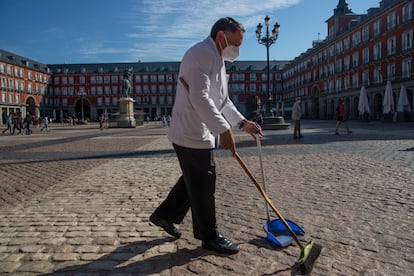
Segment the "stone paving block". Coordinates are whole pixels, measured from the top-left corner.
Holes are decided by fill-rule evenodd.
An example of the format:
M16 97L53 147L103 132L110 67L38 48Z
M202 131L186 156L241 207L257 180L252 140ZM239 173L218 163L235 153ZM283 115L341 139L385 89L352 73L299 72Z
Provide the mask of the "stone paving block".
M43 261L33 261L33 262L22 264L19 268L15 269L15 271L22 272L28 272L37 274L40 273L45 273L49 272L53 269L53 265L49 262Z
M55 261L59 262L62 261L75 261L79 259L79 254L75 253L57 253L52 256L52 260Z
M12 273L16 271L21 265L21 263L17 262L2 261L0 267L0 273Z

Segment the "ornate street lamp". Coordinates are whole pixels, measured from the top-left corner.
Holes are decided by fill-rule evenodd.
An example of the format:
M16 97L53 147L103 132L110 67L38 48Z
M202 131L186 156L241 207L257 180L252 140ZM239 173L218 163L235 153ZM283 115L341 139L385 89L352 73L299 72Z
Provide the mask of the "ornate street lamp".
M266 16L264 20L265 21L266 29L266 35L262 37L261 34L263 26L260 22L257 26L256 35L256 36L258 40L258 43L263 45L266 47L267 53L267 92L268 98L266 101L266 112L269 117L271 115L272 101L273 99L272 94L270 88L270 70L269 53L269 49L271 45L275 43L278 37L280 26L277 22L274 25L271 36L269 32L270 17Z
M85 123L84 118L84 98L87 94L82 90L83 91L78 92L78 96L80 96L81 100L81 124L84 124Z

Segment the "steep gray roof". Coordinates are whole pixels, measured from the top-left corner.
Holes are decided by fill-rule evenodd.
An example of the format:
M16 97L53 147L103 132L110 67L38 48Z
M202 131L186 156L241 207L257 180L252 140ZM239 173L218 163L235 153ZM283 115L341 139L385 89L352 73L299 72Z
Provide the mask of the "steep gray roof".
M49 72L48 66L40 62L36 61L33 60L26 57L23 57L14 53L12 53L8 51L0 49L0 61L3 61L7 63L19 66L22 66L32 70L39 71L46 73L50 73Z

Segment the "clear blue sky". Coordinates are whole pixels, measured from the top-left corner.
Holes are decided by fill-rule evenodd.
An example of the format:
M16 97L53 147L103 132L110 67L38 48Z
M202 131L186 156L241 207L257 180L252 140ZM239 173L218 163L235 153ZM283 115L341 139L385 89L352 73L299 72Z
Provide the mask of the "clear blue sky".
M270 60L291 60L310 48L313 40L325 38L327 34L326 20L333 15L333 9L338 5L338 0L200 0L41 0L0 0L0 48L46 64L80 63L135 62L139 60L143 62L160 61L179 61L187 48L207 36L213 23L220 17L229 16L233 17L244 25L246 30L239 60L266 60L266 48L256 42L255 31L258 23L264 24L264 17L269 14L272 26L277 20L281 26L278 40L270 49ZM380 0L348 0L349 7L357 14L366 13L367 9L379 6Z

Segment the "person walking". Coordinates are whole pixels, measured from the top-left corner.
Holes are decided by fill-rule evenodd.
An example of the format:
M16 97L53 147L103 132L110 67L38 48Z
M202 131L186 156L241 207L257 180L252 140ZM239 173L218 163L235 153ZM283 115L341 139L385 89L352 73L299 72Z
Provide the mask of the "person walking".
M301 135L301 127L300 120L302 115L301 106L300 108L301 98L299 97L298 96L295 100L295 102L292 109L292 119L294 122L294 128L293 139L297 139L302 138L305 136Z
M42 132L45 128L48 132L49 130L49 119L46 115L43 119L43 127L42 125L41 130Z
M155 210L149 218L152 223L162 228L169 234L176 238L181 237L181 232L173 224L180 224L191 207L193 234L196 239L201 240L202 248L226 254L234 254L239 252L239 246L223 236L218 230L216 223L215 201L216 171L213 154L214 148L220 144L223 148L231 151L234 156L236 150L232 127L238 127L248 133L255 139L263 135L261 128L251 121L246 119L237 109L230 99L228 93L227 80L224 60L233 61L239 56L239 48L242 43L245 30L243 26L232 18L226 17L218 20L212 27L209 37L193 46L185 53L180 66L176 97L172 113L171 125L168 131L168 138L172 143L180 165L182 174L166 198Z
M345 102L343 98L342 100L341 98L340 103L336 110L337 116L336 130L335 134L339 136L339 132L338 132L340 124L343 123L345 127L348 134L352 133L352 131L350 131L346 118L345 107Z
M9 131L9 134L12 135L13 133L13 112L10 112L8 116L6 116L6 120L7 128L2 131L3 135L6 131Z

